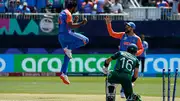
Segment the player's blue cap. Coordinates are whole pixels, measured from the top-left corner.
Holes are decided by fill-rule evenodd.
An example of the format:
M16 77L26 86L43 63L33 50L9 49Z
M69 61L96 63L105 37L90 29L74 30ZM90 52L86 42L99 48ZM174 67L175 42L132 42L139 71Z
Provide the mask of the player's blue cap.
M136 28L136 26L134 22L126 22L127 25L134 29Z

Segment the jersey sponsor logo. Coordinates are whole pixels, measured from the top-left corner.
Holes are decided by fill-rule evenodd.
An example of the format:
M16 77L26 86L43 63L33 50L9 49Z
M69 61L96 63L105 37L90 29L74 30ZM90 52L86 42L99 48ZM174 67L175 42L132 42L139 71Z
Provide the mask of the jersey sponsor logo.
M129 42L124 42L124 45L128 45L132 43Z

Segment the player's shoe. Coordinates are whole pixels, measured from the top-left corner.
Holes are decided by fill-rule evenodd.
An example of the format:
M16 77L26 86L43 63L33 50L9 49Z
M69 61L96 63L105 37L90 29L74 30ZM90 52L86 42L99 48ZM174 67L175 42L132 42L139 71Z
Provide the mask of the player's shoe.
M68 80L68 76L61 72L60 75L61 80L62 78L63 83L69 85L70 83L69 78Z
M121 98L125 98L125 96L124 92L120 92L120 94Z
M64 51L67 56L71 59L72 59L72 50L65 48L64 47Z
M142 101L141 96L137 94L132 94L132 95L128 97L126 101Z

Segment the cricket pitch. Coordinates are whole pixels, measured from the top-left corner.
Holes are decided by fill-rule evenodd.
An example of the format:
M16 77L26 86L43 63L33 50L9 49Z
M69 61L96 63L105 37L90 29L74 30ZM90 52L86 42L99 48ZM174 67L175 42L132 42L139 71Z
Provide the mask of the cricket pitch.
M89 95L76 94L78 95L74 94L27 94L21 93L15 94L1 93L0 96L0 101L105 101L105 95L90 95L88 94ZM142 100L145 101L161 101L162 99L162 97L154 97L146 96L142 96ZM117 94L116 99L116 101L125 101L125 99L120 98ZM176 98L176 100L174 101L180 101L180 98Z

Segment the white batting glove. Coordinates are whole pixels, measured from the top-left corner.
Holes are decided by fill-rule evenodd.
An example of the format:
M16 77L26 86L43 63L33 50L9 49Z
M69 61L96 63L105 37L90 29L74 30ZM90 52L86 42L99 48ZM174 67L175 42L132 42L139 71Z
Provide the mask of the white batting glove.
M136 84L132 83L132 87L136 86L134 85Z
M103 66L102 70L104 71L101 71L105 74L108 74L109 72L108 68L104 66Z

